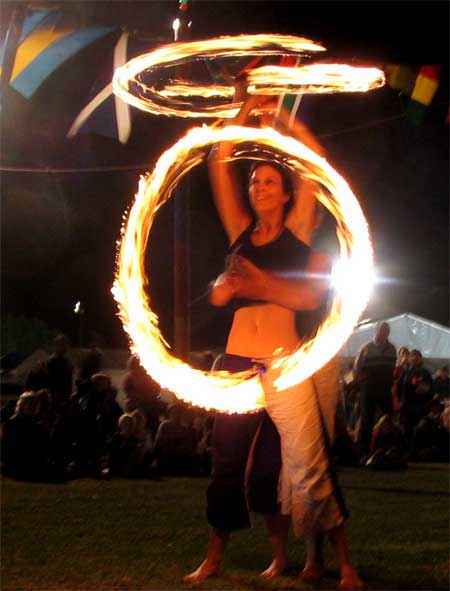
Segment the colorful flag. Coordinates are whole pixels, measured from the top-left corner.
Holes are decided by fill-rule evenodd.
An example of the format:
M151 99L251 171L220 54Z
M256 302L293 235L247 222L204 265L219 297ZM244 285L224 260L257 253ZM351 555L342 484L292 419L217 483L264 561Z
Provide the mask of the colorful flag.
M115 27L88 27L77 29L62 24L62 14L56 11L32 13L25 18L10 80L10 85L27 99L31 98L36 90L44 83L46 79L66 61L84 48L113 31ZM0 51L0 57L2 64L6 49L6 38Z
M416 124L420 124L423 120L425 116L427 107L431 104L439 86L439 73L440 67L435 65L426 65L421 67L415 82L410 101L407 108L407 117Z
M417 76L417 67L408 65L388 64L384 67L386 75L387 83L394 89L410 97L413 91Z

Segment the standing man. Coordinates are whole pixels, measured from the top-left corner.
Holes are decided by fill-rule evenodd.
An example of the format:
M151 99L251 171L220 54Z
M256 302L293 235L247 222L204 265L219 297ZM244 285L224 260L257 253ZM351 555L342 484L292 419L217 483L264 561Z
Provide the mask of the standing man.
M62 411L65 405L72 393L73 381L73 366L67 354L68 346L68 342L65 336L61 334L55 337L53 344L54 346L54 353L47 359L48 385L52 399L53 410L58 413Z
M390 329L388 322L382 322L377 325L374 340L363 347L355 359L354 372L356 380L359 384L360 390L361 434L363 453L368 454L373 426L377 417L377 411L381 411L382 415L392 413L392 395L393 375L396 362L396 347L388 340Z
M433 396L433 381L430 373L423 366L423 360L421 352L417 350L411 350L409 358L409 368L403 375L399 387L400 413L408 443L411 447L414 429L422 418L429 412Z

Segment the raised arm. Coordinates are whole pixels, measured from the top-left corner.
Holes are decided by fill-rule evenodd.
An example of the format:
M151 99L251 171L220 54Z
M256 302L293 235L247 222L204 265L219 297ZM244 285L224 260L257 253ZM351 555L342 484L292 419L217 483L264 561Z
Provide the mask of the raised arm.
M304 178L299 180L295 188L294 203L286 219L285 224L298 239L309 245L311 244L313 232L317 228L319 221L317 210L317 202L316 195L319 189L318 185L314 182ZM296 119L289 127L289 113L283 108L279 114L279 121L281 125L281 131L293 136L318 154L324 156L324 149L306 125Z
M243 190L238 175L235 164L229 160L232 153L233 144L229 142L220 142L212 148L208 161L209 174L215 203L217 210L229 239L231 245L250 224L252 220L252 216L243 199ZM227 125L244 125L253 108L259 104L261 97L251 96L245 100L237 116L225 124Z

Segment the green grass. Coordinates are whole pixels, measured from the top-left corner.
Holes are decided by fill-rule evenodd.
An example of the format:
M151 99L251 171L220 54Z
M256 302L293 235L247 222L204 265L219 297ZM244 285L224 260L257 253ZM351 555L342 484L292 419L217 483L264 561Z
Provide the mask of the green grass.
M204 495L207 479L172 478L158 482L121 480L101 481L82 479L63 484L45 484L25 483L4 479L2 501L2 590L149 590L190 589L180 580L202 560L208 539L208 527L204 517ZM372 472L354 469L342 469L340 479L351 515L348 532L353 557L369 589L448 589L448 548L449 524L448 467L435 465L413 465L403 472ZM198 589L313 589L298 579L297 575L304 561L304 545L292 537L290 541L290 567L285 576L269 582L261 580L256 576L270 561L270 552L262 518L256 517L253 529L234 534L227 553L224 575L201 583ZM336 588L338 573L327 551L330 569L318 589Z

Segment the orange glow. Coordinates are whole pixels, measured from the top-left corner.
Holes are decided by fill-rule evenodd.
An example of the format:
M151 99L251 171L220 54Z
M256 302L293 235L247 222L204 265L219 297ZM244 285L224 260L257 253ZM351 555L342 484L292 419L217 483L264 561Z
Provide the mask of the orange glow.
M112 291L117 302L120 317L132 343L132 350L137 353L145 370L165 388L175 393L177 397L195 405L226 412L250 412L264 407L264 395L259 376L251 371L234 374L226 372L204 372L194 369L172 355L159 330L157 316L151 308L146 287L151 283L144 270L144 257L151 228L157 211L170 197L176 185L185 174L204 159L211 145L217 142L229 141L234 143L235 157L256 158L249 147L249 141L278 156L297 174L317 182L321 189L316 198L335 216L341 255L333 270L332 284L336 286L330 312L313 340L300 344L294 353L275 351L269 366L277 372L275 386L279 391L302 381L314 373L341 349L354 327L367 304L373 277L372 251L367 224L357 200L347 183L324 159L293 138L284 136L270 128L259 129L234 126L218 128L204 126L192 129L174 145L161 155L152 172L141 178L136 196L124 228L118 256L116 279Z

